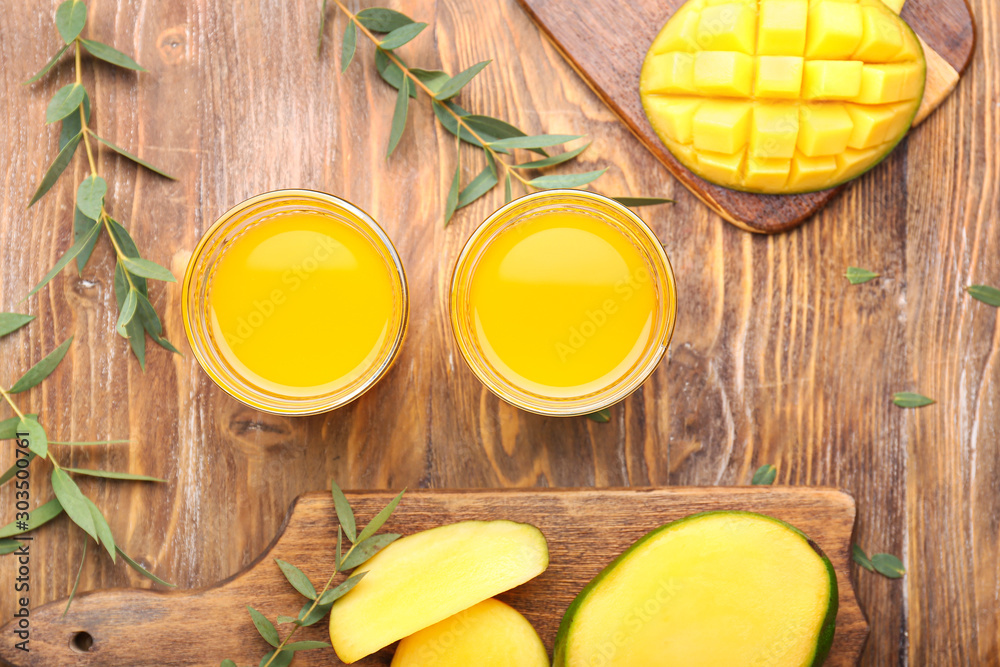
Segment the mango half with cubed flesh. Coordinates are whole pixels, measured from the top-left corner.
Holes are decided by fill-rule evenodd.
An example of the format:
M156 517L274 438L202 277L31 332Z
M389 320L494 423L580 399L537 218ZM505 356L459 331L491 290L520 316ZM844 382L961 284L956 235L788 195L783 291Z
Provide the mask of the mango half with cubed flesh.
M527 619L511 607L495 599L488 599L458 614L403 639L396 651L390 667L549 667L548 655L540 638Z
M832 643L838 603L836 576L829 561L807 537L791 526L771 517L747 512L713 512L689 516L650 532L606 568L579 594L564 616L555 643L554 667L689 667L695 665L735 667L801 667L822 665Z
M922 46L910 27L879 0L690 0L669 19L648 52L641 72L640 92L646 115L663 143L682 164L707 181L736 190L773 194L802 193L830 188L861 175L886 157L909 130L923 97L927 69Z
M548 566L547 542L536 526L508 521L466 521L443 526L400 538L381 551L358 569L367 573L354 588L334 603L330 613L330 640L340 660L349 664L367 656L394 642L424 629L505 591L520 585L542 573Z

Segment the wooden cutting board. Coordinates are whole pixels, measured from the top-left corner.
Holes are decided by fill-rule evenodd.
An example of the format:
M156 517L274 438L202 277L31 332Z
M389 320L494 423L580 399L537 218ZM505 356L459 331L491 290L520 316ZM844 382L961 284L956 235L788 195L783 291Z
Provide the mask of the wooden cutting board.
M855 665L869 630L855 596L848 562L856 505L851 497L834 489L791 487L717 487L656 489L566 490L419 491L408 493L384 530L407 534L463 519L508 519L535 524L544 532L550 547L550 567L543 575L501 597L531 620L550 651L563 612L587 582L641 535L664 523L698 512L727 509L757 511L785 520L808 534L827 554L837 571L840 599L835 641L827 666ZM23 667L218 665L226 657L241 665L256 665L269 648L254 629L244 605L251 604L273 620L280 614L295 616L304 601L289 585L272 559L279 558L300 566L313 581L325 581L331 571L338 523L329 493L313 493L298 497L272 545L243 571L209 588L177 592L113 589L77 596L66 619L61 618L66 601L49 603L31 612L30 653L13 650L9 626L0 630L0 659ZM362 525L393 497L389 492L347 493ZM293 666L341 665L331 648L298 653ZM296 633L298 639L329 640L325 621ZM357 664L366 667L390 665L392 646ZM88 637L93 641L86 652L79 648Z
M796 227L817 212L845 186L816 193L782 196L742 193L711 184L695 175L680 163L662 144L646 119L639 96L639 74L646 53L656 34L685 0L519 0L521 4L594 91L617 113L626 125L642 142L688 189L729 222L751 232L776 233ZM914 124L923 121L954 89L971 59L975 41L974 21L965 0L908 0L901 14L922 40L928 64L927 84L924 99Z

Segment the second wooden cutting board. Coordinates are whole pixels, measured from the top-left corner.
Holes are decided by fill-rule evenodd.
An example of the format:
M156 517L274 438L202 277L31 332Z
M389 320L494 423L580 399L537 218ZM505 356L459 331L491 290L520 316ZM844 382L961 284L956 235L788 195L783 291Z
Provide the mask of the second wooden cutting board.
M867 624L856 600L850 577L850 544L856 507L851 497L833 489L780 487L565 490L416 491L408 493L384 530L408 534L447 523L469 519L507 519L535 524L547 536L551 565L543 575L500 597L525 614L539 632L549 652L563 613L587 582L639 537L655 527L693 513L715 510L748 510L772 515L802 529L825 551L836 569L841 596L835 640L827 665L839 667L856 664L867 635ZM305 601L288 584L272 559L279 558L300 566L314 582L325 581L331 571L338 523L330 493L311 493L297 499L278 537L265 552L244 571L210 588L170 593L122 588L79 595L65 620L61 616L66 602L53 602L31 612L31 652L16 651L10 642L0 643L0 659L17 666L81 667L86 666L218 665L226 657L241 665L256 665L269 648L254 629L245 606L251 604L273 620L278 614L295 615ZM348 493L362 526L393 497L389 492ZM340 664L331 648L297 653L294 664L301 667ZM328 640L326 621L296 633L296 639ZM355 664L370 667L390 665L393 646ZM9 637L11 626L0 631ZM281 626L283 636L291 626Z

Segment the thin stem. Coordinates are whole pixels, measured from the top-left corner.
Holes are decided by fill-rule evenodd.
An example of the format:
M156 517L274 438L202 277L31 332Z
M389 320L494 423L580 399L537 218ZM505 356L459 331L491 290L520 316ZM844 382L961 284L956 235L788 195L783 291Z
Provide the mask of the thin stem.
M25 417L24 413L17 406L12 399L9 393L0 386L0 393L6 401L11 407L18 417L23 420Z

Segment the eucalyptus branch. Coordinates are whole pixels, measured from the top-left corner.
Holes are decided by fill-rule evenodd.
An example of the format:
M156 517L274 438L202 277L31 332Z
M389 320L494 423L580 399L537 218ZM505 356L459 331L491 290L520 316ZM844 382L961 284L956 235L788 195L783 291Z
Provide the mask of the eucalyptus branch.
M116 66L141 72L146 71L129 56L105 44L81 37L87 18L87 10L83 0L67 0L57 8L55 24L65 44L42 69L26 83L30 84L42 79L71 48L74 54L74 82L58 90L46 109L46 123L61 121L60 150L43 177L29 204L29 208L42 198L56 183L71 161L80 143L84 145L89 174L77 187L74 217L74 243L25 298L32 296L47 284L74 259L81 273L91 256L102 230L106 232L115 253L116 265L114 284L119 315L116 325L117 332L129 340L132 351L145 369L145 337L147 333L158 344L176 354L177 349L162 336L162 324L149 299L147 280L175 281L169 270L142 257L128 231L109 214L106 205L107 181L99 174L96 145L101 144L140 166L166 178L173 177L100 136L90 127L91 101L83 83L82 53L86 51L96 58Z

